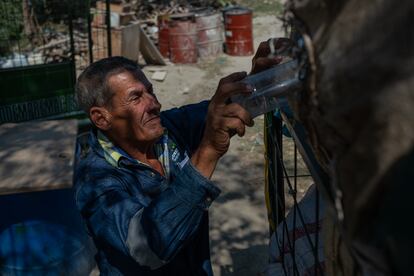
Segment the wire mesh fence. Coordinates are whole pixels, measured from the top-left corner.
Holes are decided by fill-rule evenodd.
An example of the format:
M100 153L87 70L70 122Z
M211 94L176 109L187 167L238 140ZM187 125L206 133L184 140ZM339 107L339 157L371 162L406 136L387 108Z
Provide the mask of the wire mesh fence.
M307 167L298 149L297 134L285 115L283 120L280 112L266 114L265 120L266 124L265 128L267 165L267 187L269 218L271 229L271 257L268 275L324 275L323 241L321 235L321 229L324 211L324 206L317 189L314 184L314 180Z
M102 32L95 33L93 38L92 23L95 16L93 12L97 1L85 1L81 0L71 1L49 0L2 0L0 4L0 89L1 93L0 106L0 123L25 121L39 119L64 117L81 114L74 98L74 87L76 76L94 60L93 49L99 49L103 54L95 59L110 56L111 37L107 38L110 25L105 25ZM105 19L109 18L109 8L102 12ZM106 8L108 0L102 2Z
M2 0L0 4L0 69L64 62L73 60L78 73L95 59L111 56L110 17L109 0L103 1L68 1L48 0L44 1L36 0Z

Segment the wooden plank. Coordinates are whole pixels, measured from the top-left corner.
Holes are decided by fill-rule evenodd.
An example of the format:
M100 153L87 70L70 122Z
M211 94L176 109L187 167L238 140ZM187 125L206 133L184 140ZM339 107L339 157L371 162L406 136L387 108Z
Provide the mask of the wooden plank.
M130 12L131 10L131 6L130 4L120 3L110 3L110 11L113 12L119 13ZM99 10L106 10L106 2L104 1L97 1L96 4L96 8Z
M166 65L164 60L158 49L153 43L139 25L140 35L140 51L144 59L147 64L158 65Z
M25 123L0 125L0 158L1 162L0 171L0 194L6 194L33 191L67 188L72 186L74 154L77 131L77 120L56 120L54 121L34 121Z
M126 26L123 26L119 29L118 34L121 34L119 38L118 43L120 43L121 51L121 55L135 61L138 61L140 42L140 33L139 24L138 22L134 22ZM113 41L116 39L113 35Z
M135 61L138 61L139 50L140 46L140 37L139 22L133 22L131 24L117 28L111 28L111 36L112 56L123 56ZM93 48L94 61L104 58L108 56L107 49L107 40L106 29L103 25L102 27L92 27L92 37L94 45Z
M110 23L111 27L120 27L120 26L129 24L133 19L135 14L133 12L125 13L116 13L111 11L110 19ZM92 26L106 26L106 12L98 11L100 10L95 10L93 14L94 14L93 20L92 22Z

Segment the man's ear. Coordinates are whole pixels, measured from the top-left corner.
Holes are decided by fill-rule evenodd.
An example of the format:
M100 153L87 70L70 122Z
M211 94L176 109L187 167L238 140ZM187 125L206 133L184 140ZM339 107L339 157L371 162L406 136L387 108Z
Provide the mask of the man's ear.
M95 106L90 109L90 118L94 125L98 128L105 131L110 129L111 127L112 120L112 116L105 107L99 107Z

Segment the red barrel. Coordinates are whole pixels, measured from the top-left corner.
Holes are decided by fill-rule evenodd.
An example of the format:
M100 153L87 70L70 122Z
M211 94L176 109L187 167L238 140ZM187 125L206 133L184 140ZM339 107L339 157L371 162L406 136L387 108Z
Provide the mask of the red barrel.
M159 30L158 37L158 47L160 52L163 57L168 58L169 58L169 29L168 27L169 15L167 14L163 15L158 16L158 26Z
M221 18L221 14L208 11L196 15L197 31L198 43L197 41L198 50L198 54L200 58L205 58L218 56L222 51L223 44L222 31L223 30Z
M170 60L174 63L197 63L197 25L194 21L194 16L193 18L189 18L185 16L178 18L175 15L175 18L171 18L169 22L169 33L170 55Z
M225 11L224 12L225 31L226 45L226 53L230 55L238 56L242 56L251 55L254 53L253 45L252 22L252 11L246 8L240 7L232 8Z

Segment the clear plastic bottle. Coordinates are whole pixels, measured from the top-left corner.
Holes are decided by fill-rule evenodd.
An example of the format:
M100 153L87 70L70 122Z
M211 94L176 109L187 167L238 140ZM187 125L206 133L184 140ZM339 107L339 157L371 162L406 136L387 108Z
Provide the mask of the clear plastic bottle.
M298 60L294 59L256 74L247 77L241 82L249 84L255 89L250 96L238 95L231 96L231 101L239 104L245 108L251 115L254 118L260 115L275 109L277 106L277 98L299 90L303 87L302 81L300 79L299 74L300 68Z

